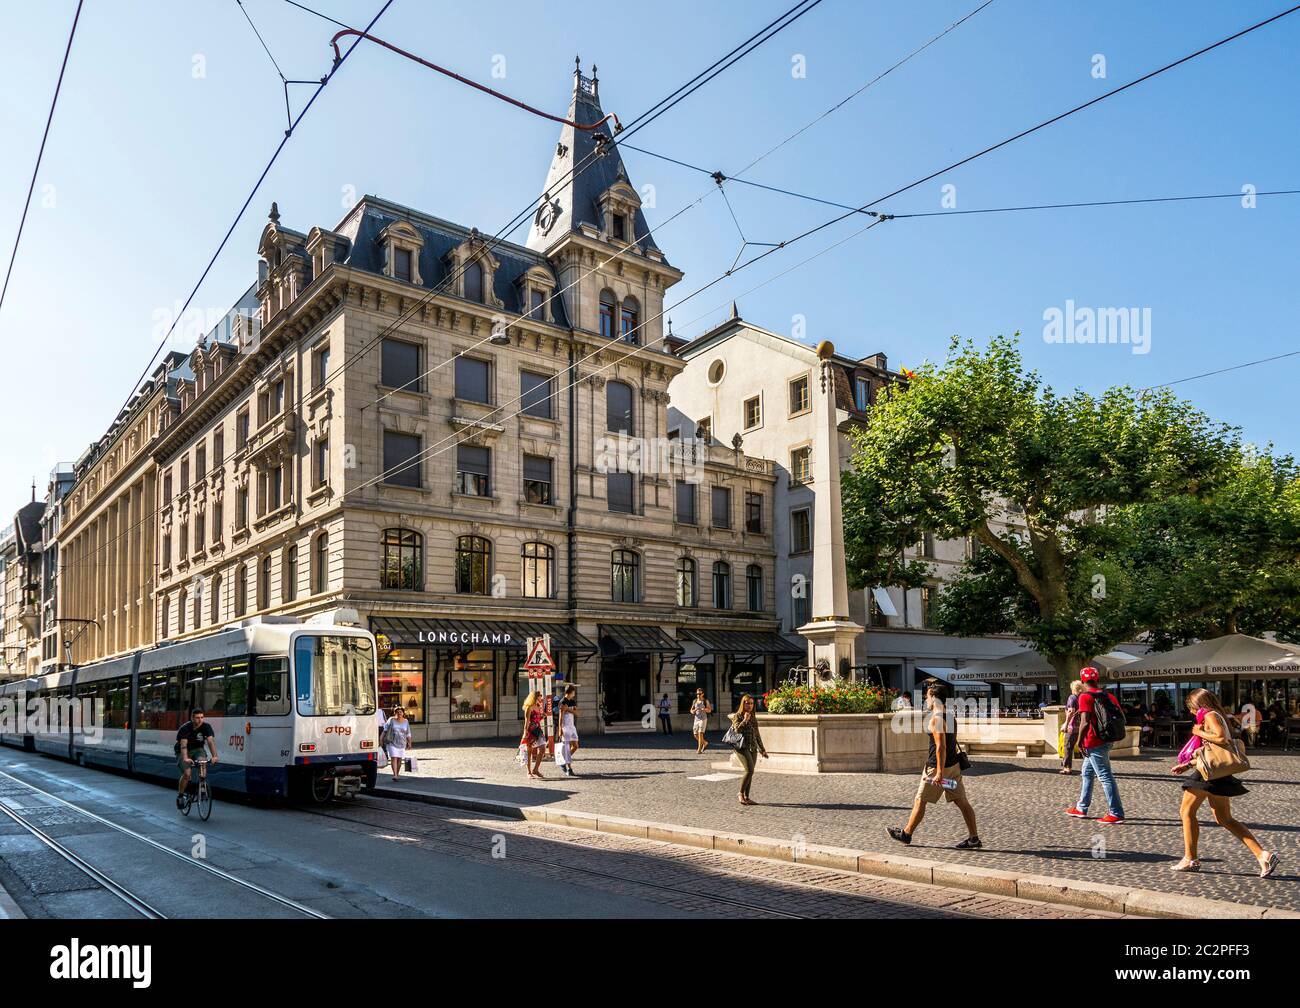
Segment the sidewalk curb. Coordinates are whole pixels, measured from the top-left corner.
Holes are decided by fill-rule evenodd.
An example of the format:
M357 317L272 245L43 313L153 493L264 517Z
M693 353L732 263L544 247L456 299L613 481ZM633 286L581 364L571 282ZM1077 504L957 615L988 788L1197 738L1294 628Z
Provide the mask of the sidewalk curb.
M0 885L0 920L22 920L27 919L27 915L20 908L10 895L2 883Z
M1300 919L1300 912L1265 906L1039 875L1031 875L899 855L814 844L799 844L795 841L619 817L448 794L399 790L388 787L377 787L369 793L377 797L418 802L530 821L626 836L883 877L1120 914L1135 914L1148 917L1206 919Z

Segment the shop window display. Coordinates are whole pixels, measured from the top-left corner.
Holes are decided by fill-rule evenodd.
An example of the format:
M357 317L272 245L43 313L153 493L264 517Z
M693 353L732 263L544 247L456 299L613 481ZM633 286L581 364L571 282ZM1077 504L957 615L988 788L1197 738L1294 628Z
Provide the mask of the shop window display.
M413 723L423 723L426 719L423 703L425 675L424 651L420 649L396 649L380 662L378 674L379 706L388 716L398 705L403 707L409 721Z
M495 652L488 650L480 650L453 656L453 666L449 673L450 721L455 722L492 720L495 716Z

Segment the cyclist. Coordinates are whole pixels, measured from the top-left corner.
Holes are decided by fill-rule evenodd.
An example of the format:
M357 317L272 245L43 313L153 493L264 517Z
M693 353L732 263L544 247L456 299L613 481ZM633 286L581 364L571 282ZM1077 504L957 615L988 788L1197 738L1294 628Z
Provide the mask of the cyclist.
M178 784L177 809L184 809L184 793L191 778L191 768L195 759L201 756L206 745L210 752L210 761L215 764L218 760L213 727L204 722L204 711L198 707L191 711L191 719L181 726L176 735L175 750L181 776Z

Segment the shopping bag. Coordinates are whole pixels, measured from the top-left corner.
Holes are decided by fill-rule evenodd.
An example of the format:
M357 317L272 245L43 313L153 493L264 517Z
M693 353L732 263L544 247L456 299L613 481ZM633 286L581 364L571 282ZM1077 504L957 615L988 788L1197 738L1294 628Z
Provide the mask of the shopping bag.
M377 769L384 769L388 767L390 762L390 759L385 749L381 749L376 752Z
M419 761L417 757L411 756L405 757L405 764L404 768L407 773L419 773Z
M561 740L555 749L555 762L557 766L565 766L571 762L571 748L568 740Z
M516 763L519 765L526 765L528 758L528 744L520 744L516 756Z

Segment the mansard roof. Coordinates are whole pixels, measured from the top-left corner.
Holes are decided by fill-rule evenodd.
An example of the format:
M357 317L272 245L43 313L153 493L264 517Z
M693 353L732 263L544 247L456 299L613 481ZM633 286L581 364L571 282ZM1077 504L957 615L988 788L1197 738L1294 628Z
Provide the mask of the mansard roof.
M370 195L363 197L333 232L346 239L348 244L337 260L353 268L377 274L383 274L384 256L380 235L388 228L399 221L413 228L423 241L418 262L418 273L425 288L432 288L445 281L453 269L447 260L448 253L472 238L473 230ZM493 291L510 313L525 314L530 308L524 302L525 292L517 281L530 270L541 269L559 286L559 281L549 260L532 250L508 241L496 241L489 235L481 235L492 255L501 264L495 272ZM568 327L562 299L556 298L552 305L556 323Z

